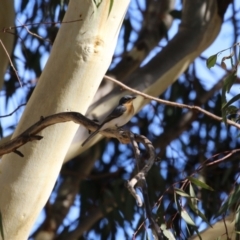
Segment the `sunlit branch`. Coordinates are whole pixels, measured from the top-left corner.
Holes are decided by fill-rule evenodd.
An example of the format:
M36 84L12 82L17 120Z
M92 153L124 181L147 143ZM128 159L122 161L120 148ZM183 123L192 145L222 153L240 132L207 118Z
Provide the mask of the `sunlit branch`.
M191 106L184 104L173 102L157 98L144 93L137 90L131 88L122 83L115 79L111 77L105 75L104 78L109 80L117 84L123 88L124 89L130 91L135 94L137 94L147 99L156 101L156 102L171 106L175 107L184 108L197 111L202 113L212 118L213 119L218 121L221 122L223 121L223 118L216 115L205 110L198 106ZM240 124L228 119L226 119L227 124L234 126L239 129L240 129Z

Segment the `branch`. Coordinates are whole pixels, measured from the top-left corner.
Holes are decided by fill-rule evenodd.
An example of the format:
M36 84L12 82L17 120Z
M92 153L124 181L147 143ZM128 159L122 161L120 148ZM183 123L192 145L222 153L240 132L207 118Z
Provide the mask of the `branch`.
M16 69L11 59L11 57L10 57L8 52L5 46L4 45L4 44L0 38L0 44L1 44L3 49L6 54L11 66L15 73L21 87L22 87L22 84Z
M159 231L159 228L155 222L151 214L147 191L147 187L145 177L148 172L152 166L156 157L154 148L152 144L145 136L134 134L131 132L120 129L107 129L101 132L101 134L107 137L113 137L117 138L120 142L125 143L132 141L134 148L135 156L138 161L140 157L140 152L137 143L138 142L142 143L145 147L149 155L149 160L139 173L127 183L127 187L130 191L137 201L138 207L143 205L141 198L137 194L134 188L137 183L139 183L142 189L145 202L146 209L147 215L153 227L153 231L158 235ZM34 124L18 136L14 138L8 142L0 146L0 155L3 155L7 153L14 152L21 156L23 156L21 152L16 149L30 141L36 140L40 140L44 137L37 135L35 135L45 128L60 122L65 122L72 121L78 124L83 124L88 130L95 131L99 126L99 124L87 118L81 114L77 112L66 112L56 114L46 117L41 117L39 121Z
M146 181L145 174L140 174L140 178L138 181L138 187L142 189L141 190L143 195L145 205L145 209L147 217L149 220L150 224L149 226L152 230L152 232L155 237L155 239L162 239L162 236L160 228L153 217L148 194L148 189ZM133 147L135 157L137 162L139 163L140 161L140 151L137 142L134 137L134 133L130 133L130 136ZM130 184L128 182L127 187L136 199L137 201L138 202L140 198L137 194L134 188L131 184ZM137 203L142 205L142 203L141 202ZM154 159L155 161L155 157L153 155ZM152 163L151 163L149 164L154 164Z
M198 106L191 106L184 104L173 102L157 98L144 93L137 90L131 88L115 79L111 77L105 75L104 78L109 80L117 84L122 87L122 88L131 92L135 94L137 94L147 99L156 101L156 102L164 104L175 107L184 108L197 111L202 113L210 117L215 120L222 122L223 120L223 118L209 112L205 110ZM239 129L240 129L240 124L237 123L231 120L227 119L226 122L230 125L234 126Z
M6 115L1 115L0 118L3 118L8 117L15 113L17 110L21 108L21 107L26 105L26 103L19 105L17 108L10 113Z
M87 118L80 113L76 112L63 112L61 113L54 114L47 117L41 117L39 121L34 124L18 136L5 143L0 146L0 156L11 152L15 152L21 155L20 151L16 151L18 148L30 141L40 140L44 137L36 135L45 128L55 124L60 123L71 121L75 122L76 124L80 124L82 125L91 131L95 131L99 126L99 124ZM99 132L106 137L110 137L117 138L121 143L125 144L130 142L130 137L128 132L121 129L106 129L106 130Z

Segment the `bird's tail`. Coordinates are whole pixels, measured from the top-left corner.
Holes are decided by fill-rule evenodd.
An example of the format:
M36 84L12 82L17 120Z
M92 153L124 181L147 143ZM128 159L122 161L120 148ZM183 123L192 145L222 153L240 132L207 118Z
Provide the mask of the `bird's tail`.
M89 135L87 139L82 143L82 147L83 146L96 135L99 131L100 130L96 130L96 131Z

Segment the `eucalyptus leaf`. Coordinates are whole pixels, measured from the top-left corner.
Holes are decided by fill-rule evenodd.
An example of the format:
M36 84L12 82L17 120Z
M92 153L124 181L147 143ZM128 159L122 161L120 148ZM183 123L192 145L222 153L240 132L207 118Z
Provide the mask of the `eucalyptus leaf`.
M235 96L225 104L223 105L222 109L225 109L233 103L240 99L240 94L238 94Z
M207 60L206 64L209 69L214 66L215 66L217 58L217 54L210 56Z
M182 190L177 188L174 188L174 191L179 195L183 197L187 197L190 198L191 196Z
M191 177L187 177L187 179L190 179L188 180L197 186L211 191L214 191L214 189L205 183L195 178Z
M181 212L181 216L185 221L187 224L191 225L196 227L196 226L189 214L188 214L186 210L182 210Z

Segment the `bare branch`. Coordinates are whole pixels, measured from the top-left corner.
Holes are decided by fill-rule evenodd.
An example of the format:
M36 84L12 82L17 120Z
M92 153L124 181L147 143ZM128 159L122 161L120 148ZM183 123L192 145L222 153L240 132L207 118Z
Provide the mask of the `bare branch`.
M128 182L127 182L126 186L130 192L136 200L139 207L140 205L140 208L143 204L141 199L139 195L137 194L135 189L134 188L137 183L142 180L144 181L146 175L151 168L154 163L155 159L156 159L155 150L152 144L146 137L142 135L134 134L134 141L142 143L145 147L148 153L149 153L149 157L148 161L144 167L143 167L139 173ZM129 136L131 136L130 132L129 131Z
M20 28L28 26L41 25L46 25L61 24L72 23L80 21L84 21L83 20L82 18L78 19L69 21L65 21L49 22L43 22L33 23L25 24L17 26L11 26L3 29L2 32L11 33L11 30L14 29Z
M12 152L16 150L21 146L30 141L39 140L43 138L42 136L35 135L45 128L55 124L60 123L71 121L82 125L91 131L95 131L99 126L99 124L87 118L80 113L76 112L63 112L61 113L54 114L47 117L41 117L39 121L34 124L18 136L5 143L0 146L0 156ZM126 144L130 142L130 137L129 132L121 129L106 129L100 132L100 133L106 137L110 137L117 138L121 143Z
M14 66L12 61L7 50L4 45L1 39L0 38L0 43L2 46L2 47L4 50L9 60L10 64L14 71L21 87L22 87L22 84L16 69Z
M155 237L155 239L162 239L161 231L160 228L156 222L152 215L152 212L148 194L148 189L145 176L142 173L140 178L137 184L138 186L141 190L143 195L145 206L146 215L149 220L150 224L149 226L152 230L152 232ZM137 143L135 139L134 140L134 135L131 131L130 133L130 137L133 147L135 157L137 162L141 161L140 160L140 151ZM129 184L127 186L128 188L136 199L138 203L140 196L138 199L137 194L133 186Z
M10 113L9 114L0 116L0 118L10 117L8 116L10 116L23 106L27 105L26 104L26 103L19 105L15 110Z
M223 121L223 118L216 115L205 110L198 106L191 106L184 104L173 102L157 98L144 93L137 90L131 88L115 79L111 77L105 75L104 78L109 80L117 84L122 87L122 88L131 92L135 94L137 94L147 99L156 101L156 102L164 104L171 106L193 110L200 112L212 118L213 119L218 121L221 122ZM227 119L226 122L230 125L234 126L239 129L240 129L240 124L237 123L231 120Z

